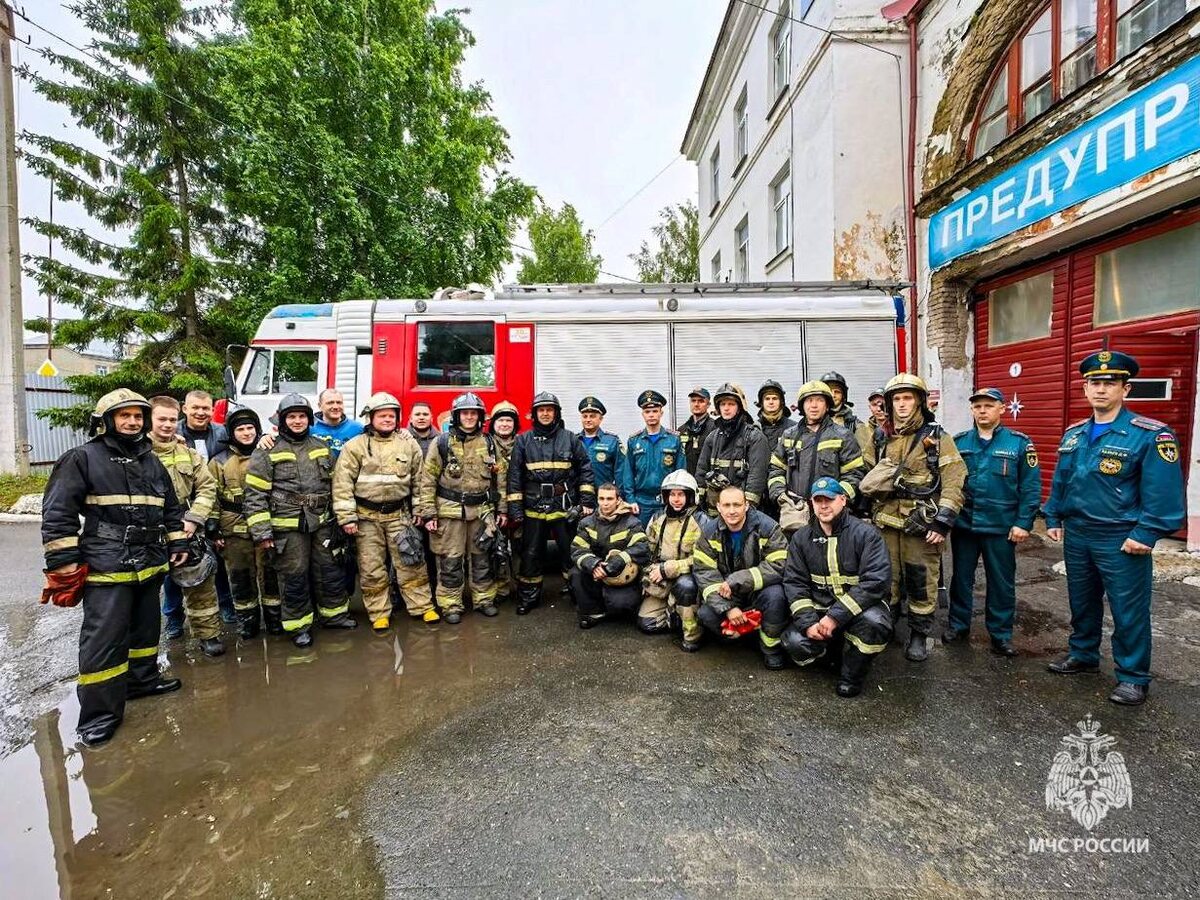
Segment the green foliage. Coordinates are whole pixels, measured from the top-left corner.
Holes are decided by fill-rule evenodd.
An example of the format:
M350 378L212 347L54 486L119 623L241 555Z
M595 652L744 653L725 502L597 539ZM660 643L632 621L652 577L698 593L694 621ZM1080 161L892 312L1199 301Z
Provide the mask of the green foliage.
M576 211L572 205L565 203L559 212L542 204L528 222L528 232L533 256L522 255L517 281L522 284L553 283L596 283L603 259L592 252L594 236L591 231L585 232Z
M630 256L638 268L639 281L649 283L685 283L700 281L698 212L695 203L690 200L673 207L665 207L660 213L661 222L651 228L658 245L653 251L647 242L643 242L639 251Z
M8 511L22 496L29 494L43 494L48 478L48 474L38 473L31 473L27 476L0 475L0 512Z

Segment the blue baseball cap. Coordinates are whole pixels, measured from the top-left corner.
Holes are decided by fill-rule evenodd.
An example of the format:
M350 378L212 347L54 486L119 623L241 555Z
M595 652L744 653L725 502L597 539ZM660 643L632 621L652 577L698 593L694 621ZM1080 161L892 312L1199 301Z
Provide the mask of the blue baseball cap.
M848 496L844 487L835 479L828 477L821 477L814 482L810 491L810 498L819 497L833 498L839 496Z
M1004 395L1000 389L993 387L977 388L969 398L969 402L974 402L978 400L987 399L1003 404L1005 403Z

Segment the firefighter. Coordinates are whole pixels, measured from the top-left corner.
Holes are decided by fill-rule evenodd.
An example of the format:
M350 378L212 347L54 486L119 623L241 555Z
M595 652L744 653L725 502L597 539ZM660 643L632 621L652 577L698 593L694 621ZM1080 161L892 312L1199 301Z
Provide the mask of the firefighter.
M283 629L292 635L294 645L303 649L313 644L312 627L317 618L324 628L351 629L358 625L350 615L340 556L345 548L331 510L332 448L310 432L314 419L311 403L302 395L292 392L281 399L276 414L279 437L271 451L259 447L252 455L245 479L244 507L251 536L257 546L274 551L281 581Z
M421 457L423 462L430 445L439 433L432 425L432 409L426 401L416 401L411 405L409 423L407 430L417 441L421 450ZM437 576L437 560L431 546L431 534L421 527L421 534L429 583L432 591L436 594Z
M1004 394L996 387L977 389L969 399L975 427L954 437L967 470L963 507L954 524L950 549L953 563L948 622L942 638L944 644L966 639L970 631L976 570L982 555L986 580L985 623L994 653L1011 658L1018 653L1011 643L1016 606L1016 546L1027 540L1040 505L1041 477L1036 448L1028 436L1000 424L1005 408Z
M648 635L669 631L673 617L679 619L682 631L681 648L689 653L699 649L702 631L696 616L698 604L698 588L692 573L692 554L705 519L698 507L698 489L694 476L682 469L666 474L661 486L662 507L650 521L647 531L650 559L642 582L643 600L638 612L638 627Z
M518 590L516 574L519 562L519 553L514 553L512 548L521 546L519 530L509 521L505 530L502 552L493 556L497 593L496 604L516 598ZM494 406L489 419L488 431L492 438L498 458L503 460L506 473L521 425L519 412L515 405L507 401L501 401ZM503 483L502 488L507 489L507 485Z
M678 434L661 426L662 413L666 402L666 397L656 390L646 390L640 394L637 401L646 427L628 439L629 492L624 494L644 528L653 515L662 509L661 492L662 480L669 472L685 468L684 450Z
M1107 597L1113 621L1112 650L1118 684L1108 699L1120 705L1137 705L1145 702L1151 677L1151 601L1154 543L1184 526L1186 515L1180 448L1175 434L1162 422L1133 414L1125 406L1131 379L1139 373L1138 362L1126 353L1106 349L1085 357L1079 368L1091 417L1068 428L1058 448L1058 460L1045 510L1048 536L1054 541L1063 540L1071 618L1071 633L1067 652L1048 665L1054 674L1069 675L1098 672L1103 622L1103 603Z
M151 440L153 451L168 472L179 500L187 506L184 516L183 530L189 539L196 535L203 541L216 507L216 481L207 467L205 459L196 450L177 440L177 429L180 412L180 403L170 396L157 396L151 399ZM221 637L221 623L215 571L212 576L201 579L198 584L185 587L177 572L169 575L182 588L183 604L187 619L203 653L211 658L221 656L226 649ZM198 555L204 555L197 547Z
M928 659L927 638L933 626L941 566L941 549L962 505L966 468L953 440L935 420L927 404L928 391L921 377L903 372L888 381L884 392L890 427L877 430L872 444L863 451L870 470L859 487L872 501L872 520L881 528L891 563L890 603L894 622L897 618L902 597L907 599L910 631L905 657L916 663Z
M262 434L261 422L256 412L248 407L235 407L227 416L228 445L209 462L209 469L216 481L217 517L216 542L227 568L241 638L256 638L262 622L270 635L282 634L278 579L272 552L254 546L250 536L244 509L245 479L251 456Z
M333 511L344 533L355 538L358 573L364 604L375 633L385 633L390 627L392 608L387 564L390 560L409 615L429 622L437 621L419 532L414 525L413 508L423 462L418 441L398 426L402 407L393 395L381 391L369 397L361 413L368 421L363 433L345 442L332 476Z
M646 534L629 504L622 500L616 485L608 483L597 488L597 510L582 519L572 543L571 555L573 567L569 578L576 601L580 628L588 629L613 616L633 614L639 607L641 574L650 557Z
M762 513L752 508L743 489L730 485L721 490L718 499L719 517L705 522L693 553L693 574L699 588L702 602L696 616L704 629L715 635L733 638L757 629L764 662L767 669L781 669L787 662L780 644L780 637L788 622L788 611L781 582L787 551L787 541L778 525ZM754 610L760 618L758 629L746 615Z
M628 460L619 436L603 431L601 426L607 411L605 405L595 396L587 396L580 401L579 406L581 425L580 439L590 458L594 486L604 483L615 483L624 497L629 497L631 489Z
M857 433L859 421L853 410L853 403L849 402L848 395L848 385L846 380L838 371L830 370L818 379L828 385L833 395L833 403L830 413L835 422L853 432Z
M56 463L44 491L42 533L47 582L41 601L74 607L83 598L83 618L79 640L78 737L88 747L109 741L122 721L126 700L169 693L180 688L180 679L162 677L158 667L160 625L159 592L169 564L182 564L187 556L187 539L183 529L184 508L177 497L168 473L155 455L147 438L151 405L141 396L126 388L105 394L93 409L90 440L65 452Z
M789 428L776 443L769 470L768 493L780 510L779 522L788 538L809 521L811 511L808 501L810 487L816 479L824 476L833 477L841 481L849 498L853 499L866 469L862 453L854 434L832 419L833 393L823 381L809 381L799 389L797 403L803 417L800 423Z
M717 424L710 412L711 394L705 387L697 386L690 391L688 396L691 415L679 430L680 440L685 453L687 471L695 477L700 454L705 440Z
M432 546L439 562L437 604L446 623L459 624L464 610L463 594L469 566L471 597L475 610L488 618L497 615L495 600L497 591L491 559L492 544L506 524L505 505L499 490L507 475L506 463L482 428L487 409L477 395L469 391L452 400L450 432L441 435L429 446L421 478L418 514L432 538Z
M873 659L886 648L894 632L887 601L891 578L889 556L880 533L873 526L850 515L848 505L851 499L843 484L831 477L821 477L813 483L810 492L814 518L790 540L783 578L783 588L792 619L782 636L783 648L798 666L807 666L831 651L842 658L835 692L845 699L859 694Z
M756 404L760 411L758 417L758 426L767 439L769 447L774 448L782 434L795 424L786 403L786 398L782 385L776 380L768 380L759 388Z
M771 452L765 437L746 410L746 399L741 386L726 383L719 388L714 397L720 416L714 429L705 440L697 466L696 478L699 486L705 494L706 508L711 516L717 515L718 496L725 486L734 486L742 489L748 502L756 508L766 494L766 484Z
M518 436L508 470L507 512L509 517L524 528L518 579L520 590L517 614L524 615L540 604L546 543L550 537L554 537L561 560L569 554L568 511L575 513L575 503L583 515L590 515L595 504L595 493L589 457L580 440L563 426L561 404L553 394L541 391L533 399L533 429ZM564 581L570 576L564 561L562 567Z

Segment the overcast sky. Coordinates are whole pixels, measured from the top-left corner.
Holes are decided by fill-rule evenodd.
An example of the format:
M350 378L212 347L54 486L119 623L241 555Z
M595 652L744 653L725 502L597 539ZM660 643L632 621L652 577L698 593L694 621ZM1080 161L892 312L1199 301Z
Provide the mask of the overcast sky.
M596 246L607 272L631 278L635 271L627 255L636 251L663 206L696 197L696 168L679 156L679 147L727 0L475 0L452 4L472 8L466 18L478 41L468 55L465 77L482 81L493 96L494 112L511 135L512 169L553 205L573 202L587 227L596 230ZM17 80L17 129L62 135L75 132L63 109L47 103ZM83 46L88 35L60 0L41 0L24 6L29 16L52 32ZM43 180L22 169L19 183L21 215L47 215L49 189ZM32 38L32 47L15 44L16 63L37 64L35 48L48 46L64 53L72 50L19 18L16 33ZM27 277L23 295L26 317L45 314L45 303ZM22 252L46 252L45 239L23 228ZM56 221L82 222L81 212L56 208ZM619 213L612 215L669 163L669 168Z

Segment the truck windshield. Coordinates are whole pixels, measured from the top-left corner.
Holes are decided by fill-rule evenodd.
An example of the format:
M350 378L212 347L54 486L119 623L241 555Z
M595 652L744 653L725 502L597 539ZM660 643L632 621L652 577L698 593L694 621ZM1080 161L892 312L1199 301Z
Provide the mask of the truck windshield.
M494 322L428 322L419 324L418 339L417 381L419 386L457 386L492 387L495 382Z

